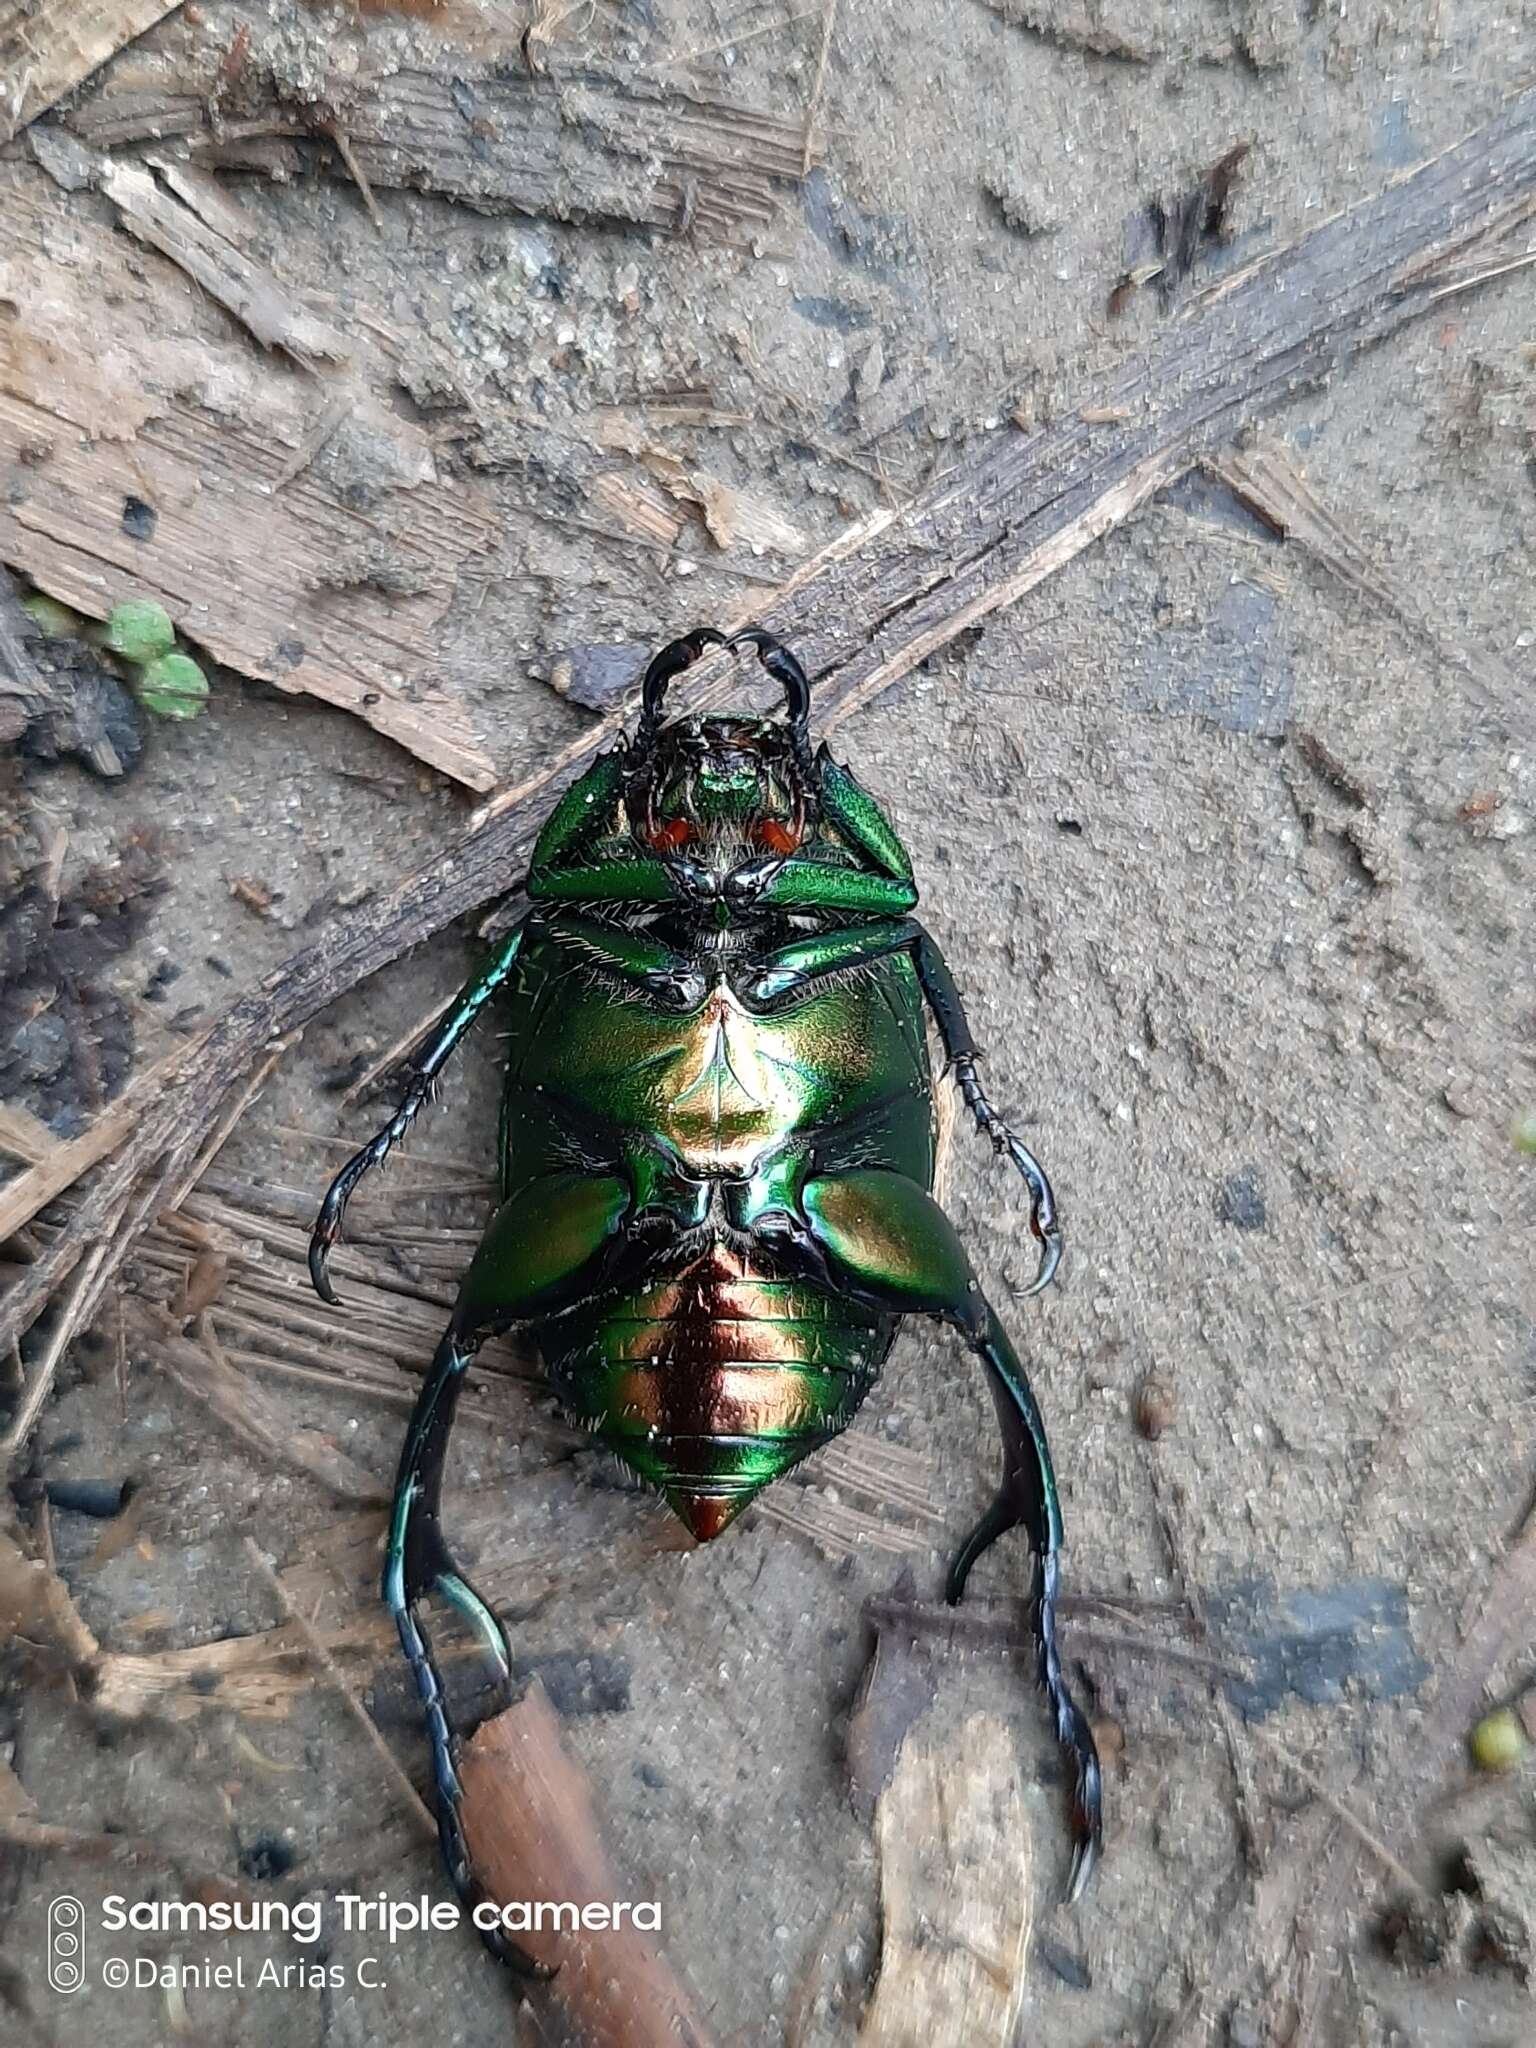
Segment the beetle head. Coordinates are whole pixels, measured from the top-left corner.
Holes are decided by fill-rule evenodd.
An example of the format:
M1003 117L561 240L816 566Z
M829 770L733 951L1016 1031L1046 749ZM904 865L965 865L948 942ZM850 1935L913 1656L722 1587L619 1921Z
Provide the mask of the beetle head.
M630 813L634 835L671 862L692 865L703 856L711 867L770 856L782 861L798 848L805 833L807 792L813 780L808 733L809 683L798 661L778 640L760 628L746 627L730 638L705 627L669 644L653 659L644 677L642 718L631 750ZM756 649L761 664L785 691L787 717L781 720L739 716L692 716L661 722L667 685L712 645L733 649L744 644Z
M733 858L769 853L785 857L798 848L805 830L805 785L793 736L785 725L769 720L734 716L710 716L673 720L656 734L635 795L633 830L653 850L668 856L685 852L695 857L718 849Z

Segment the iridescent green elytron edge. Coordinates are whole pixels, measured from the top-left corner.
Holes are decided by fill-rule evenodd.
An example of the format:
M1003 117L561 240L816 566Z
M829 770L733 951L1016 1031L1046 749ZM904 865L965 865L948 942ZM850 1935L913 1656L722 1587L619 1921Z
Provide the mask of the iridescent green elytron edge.
M1001 1490L951 1567L948 1598L958 1600L975 1559L1009 1527L1024 1525L1034 1550L1037 1669L1073 1772L1074 1898L1101 1846L1100 1772L1091 1734L1062 1673L1055 1632L1062 1519L1042 1420L1021 1363L934 1195L934 1107L926 1025L936 1025L950 1071L979 1128L1022 1175L1042 1256L1031 1293L1049 1283L1061 1251L1051 1190L1039 1163L991 1106L976 1077L977 1052L948 965L913 913L918 894L907 853L879 805L808 736L809 683L791 653L759 628L737 634L785 690L787 718L662 718L667 683L723 637L705 628L663 649L648 669L635 739L599 757L552 811L531 856L527 914L439 1022L396 1115L338 1176L323 1205L310 1252L316 1287L333 1301L326 1265L352 1187L406 1132L453 1049L488 1002L498 999L508 1053L501 1127L501 1203L472 1262L411 1422L399 1472L383 1585L427 1711L446 1864L461 1894L477 1896L459 1817L457 1742L418 1607L434 1591L471 1620L505 1673L511 1662L499 1621L454 1565L439 1528L441 1473L457 1394L479 1341L514 1324L533 1336L565 1409L661 1494L701 1541L718 1535L760 1490L847 1425L879 1373L903 1315L927 1315L952 1326L984 1365L1005 1439Z

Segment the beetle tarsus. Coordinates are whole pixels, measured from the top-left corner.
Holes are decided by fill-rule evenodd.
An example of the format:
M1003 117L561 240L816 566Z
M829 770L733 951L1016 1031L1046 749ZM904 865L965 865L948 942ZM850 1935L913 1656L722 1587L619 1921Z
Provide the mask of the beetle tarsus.
M1102 1772L1092 1732L1066 1681L1057 1634L1062 1528L1055 1478L1039 1408L1020 1362L990 1306L979 1296L975 1312L959 1325L987 1368L1004 1442L1004 1476L998 1494L955 1556L947 1581L946 1600L958 1604L973 1565L996 1540L1015 1526L1025 1526L1035 1553L1036 1573L1031 1615L1039 1684L1046 1695L1058 1743L1071 1765L1073 1775L1072 1830L1074 1850L1066 1897L1076 1902L1088 1884L1102 1847Z
M432 1589L429 1585L407 1593L395 1616L402 1648L413 1674L426 1718L433 1755L435 1804L440 1848L446 1873L486 1948L499 1963L530 1979L549 1980L557 1969L542 1963L511 1940L499 1926L483 1926L473 1919L475 1909L490 1897L474 1875L462 1822L463 1788L457 1766L459 1743L448 1717L446 1698L428 1637L416 1612L418 1600Z
M990 1140L998 1157L1006 1154L1028 1187L1031 1201L1030 1229L1042 1247L1035 1276L1021 1292L1026 1297L1041 1293L1053 1280L1062 1256L1062 1238L1050 1182L1036 1157L992 1106L977 1079L974 1053L958 1055L952 1062L953 1075L980 1131Z
M321 1298L330 1305L341 1305L329 1275L329 1255L341 1236L347 1204L356 1187L369 1170L385 1165L393 1148L406 1134L430 1095L433 1077L420 1075L413 1080L394 1115L372 1140L348 1161L334 1179L322 1203L309 1246L309 1268L312 1282Z

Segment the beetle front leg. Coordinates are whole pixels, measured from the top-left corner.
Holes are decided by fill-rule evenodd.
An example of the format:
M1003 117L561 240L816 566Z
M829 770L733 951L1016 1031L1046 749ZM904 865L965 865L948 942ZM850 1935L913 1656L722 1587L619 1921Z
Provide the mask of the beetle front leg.
M919 979L938 1029L952 1073L977 1124L999 1156L1006 1154L1028 1187L1031 1207L1030 1227L1041 1248L1036 1274L1023 1293L1028 1296L1042 1292L1052 1281L1062 1257L1062 1237L1051 1185L1038 1159L990 1104L976 1076L977 1051L957 988L944 957L929 933L922 931L914 951Z
M432 1037L413 1063L413 1077L393 1116L335 1177L321 1205L309 1246L309 1269L316 1292L330 1305L339 1305L328 1271L329 1256L340 1235L347 1203L366 1172L384 1162L396 1143L405 1137L451 1055L492 996L504 984L521 950L526 927L519 925L507 938L487 968L467 984L434 1029Z

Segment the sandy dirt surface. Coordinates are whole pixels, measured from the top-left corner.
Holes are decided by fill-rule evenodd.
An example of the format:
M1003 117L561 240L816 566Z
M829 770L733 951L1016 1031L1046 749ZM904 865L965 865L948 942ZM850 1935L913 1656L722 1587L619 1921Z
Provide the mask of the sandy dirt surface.
M1083 1629L1068 1654L1107 1734L1108 1853L1092 1891L1069 1910L1061 1769L1025 1670L973 1644L929 1642L922 1691L960 1769L977 1704L1011 1730L1024 1827L994 1877L1028 1892L1034 1924L1013 2040L1055 2048L1290 2043L1516 2048L1535 2040L1536 1801L1530 1767L1490 1785L1422 1779L1437 1687L1529 1506L1535 1365L1531 1171L1510 1128L1536 1102L1531 655L1536 624L1536 301L1518 271L1428 318L1259 425L1413 612L1346 585L1208 481L1185 483L862 710L836 743L899 821L1005 1105L1052 1172L1070 1247L1057 1287L1037 1302L1017 1192L962 1131L948 1199L1032 1369L1063 1483L1069 1590L1123 1600L1118 1632L1231 1660L1234 1685ZM559 19L546 61L803 120L815 93L814 167L738 245L380 192L378 225L344 181L228 181L270 263L358 344L377 397L487 498L497 537L466 564L437 632L442 665L503 786L536 769L593 718L538 677L561 648L653 643L765 593L806 554L996 436L1075 404L1093 372L1145 351L1188 294L1448 147L1536 73L1536 8L1253 0L841 7L812 7L606 0ZM996 1434L984 1386L953 1339L910 1324L858 1426L920 1473L924 1513L896 1517L905 1551L816 1539L848 1491L811 1465L789 1482L807 1529L751 1511L723 1542L683 1555L654 1505L551 1436L537 1391L460 1430L447 1501L497 1490L538 1582L513 1639L558 1700L635 1896L662 1900L666 1945L721 2044L790 2048L854 2041L882 1953L878 1838L851 1792L846 1733L874 1639L863 1605L909 1571L923 1601L995 1483ZM151 730L143 764L120 783L28 761L7 786L15 867L62 827L65 887L147 831L164 886L137 903L94 979L110 1002L85 1022L145 1065L284 959L331 909L450 840L467 798L353 719L219 668L205 718ZM435 1856L331 1687L305 1683L276 1720L223 1707L106 1720L12 1647L0 1729L14 1773L48 1823L159 1843L175 1865L285 1897L443 1893ZM118 1374L111 1317L67 1360L23 1478L134 1482L137 1535L103 1560L101 1522L55 1508L51 1541L84 1620L115 1649L205 1645L282 1619L245 1539L285 1566L317 1550L353 1507L239 1442L130 1346ZM381 1965L385 1989L258 1985L262 1963L315 1960L279 1935L214 1943L246 1989L51 1993L40 1963L47 1899L180 1891L175 1875L0 1848L6 2038L131 2048L199 2035L230 2048L564 2040L548 1995L512 1986L466 1935L407 1935ZM385 1048L464 978L473 933L461 929L365 984L288 1050L219 1161L224 1174L312 1195L383 1111L338 1105L336 1078ZM328 9L201 0L117 59L136 76L213 75L248 28L250 65L285 84L452 48L517 64L517 8ZM692 511L673 545L640 541L594 500L590 418L609 407L772 513L776 546L719 548ZM495 1153L495 1027L459 1057L415 1152L374 1198L401 1227L474 1227ZM100 316L148 282L214 362L252 353L241 330L111 221L99 194L62 192L21 147L3 167L60 264L85 228L117 245ZM1148 203L1170 201L1243 143L1224 228L1180 287L1109 298L1151 248ZM273 1381L287 1412L388 1483L402 1425L399 1408ZM100 1100L40 1041L6 1091L69 1136ZM364 1691L398 1756L422 1784L426 1753L403 1665L381 1648ZM1374 1819L1425 1889L1409 1912L1328 1802ZM314 458L326 481L368 489L368 456L343 435ZM978 1569L984 1599L1020 1591L1028 1558L1017 1538ZM380 1945L331 1918L324 1953L347 1973ZM1205 1642L1157 1622L1162 1602L1198 1611ZM142 1952L202 1960L196 1936L145 1940ZM1151 1441L1136 1419L1149 1377L1167 1423ZM1532 1681L1528 1653L1499 1665L1500 1697Z

